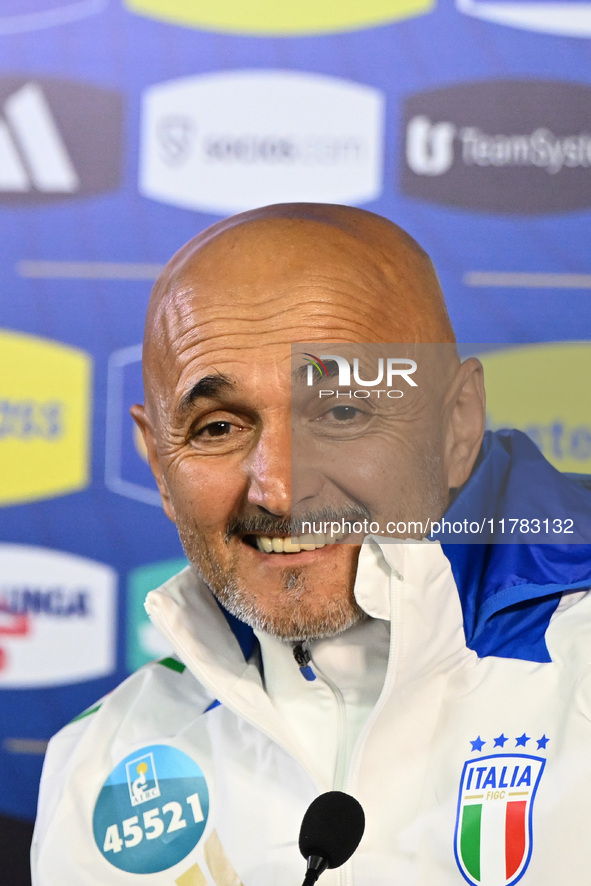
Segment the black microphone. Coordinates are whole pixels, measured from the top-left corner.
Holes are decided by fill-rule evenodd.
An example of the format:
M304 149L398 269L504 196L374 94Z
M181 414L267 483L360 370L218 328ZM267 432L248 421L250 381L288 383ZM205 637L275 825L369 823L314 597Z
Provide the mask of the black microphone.
M302 886L312 886L324 870L338 867L348 860L356 849L363 835L365 824L365 817L362 807L354 797L339 791L330 791L319 796L311 803L303 818L299 838L299 848L308 865L306 875Z

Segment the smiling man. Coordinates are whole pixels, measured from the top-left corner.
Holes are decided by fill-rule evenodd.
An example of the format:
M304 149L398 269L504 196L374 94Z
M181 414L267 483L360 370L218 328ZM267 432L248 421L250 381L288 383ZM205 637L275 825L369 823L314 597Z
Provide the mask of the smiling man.
M294 204L247 212L207 229L178 252L155 285L147 315L144 351L145 404L134 407L166 514L175 523L191 566L147 597L148 612L177 654L139 670L114 693L54 738L46 761L33 854L34 886L145 884L149 886L276 886L302 882L304 866L296 845L301 818L309 803L323 790L345 790L360 799L368 825L358 851L343 870L323 873L323 883L510 886L519 879L540 886L586 883L588 811L579 784L591 776L590 756L579 751L591 738L585 677L591 638L589 515L589 494L554 471L523 435L484 435L484 399L481 366L474 358L461 363L436 275L426 254L404 231L383 218L349 207ZM433 524L466 520L482 527L516 509L529 520L568 514L578 525L572 546L524 536L517 545L439 543ZM400 390L389 385L401 366Z
M353 595L358 548L344 543L299 553L282 541L298 531L293 519L303 503L291 498L292 342L453 342L453 335L436 277L427 256L403 231L381 218L350 208L301 205L274 207L244 214L207 230L177 254L156 284L148 312L144 352L146 405L134 407L133 415L142 430L167 515L176 523L186 554L221 602L243 621L288 640L341 632L361 616ZM425 383L409 409L399 409L398 423L383 430L384 441L392 455L383 467L404 503L407 517L438 519L447 505L450 486L459 486L468 476L480 444L483 427L482 393L478 364L472 360L460 367L453 345L423 354L427 360L439 356L443 365L420 366ZM338 506L343 515L357 513L358 500L330 500L302 489L306 510ZM256 537L269 539L272 550L266 553L257 548ZM321 401L326 413L341 407L342 400ZM307 389L300 384L293 395L297 403ZM376 461L369 454L369 474L377 472Z

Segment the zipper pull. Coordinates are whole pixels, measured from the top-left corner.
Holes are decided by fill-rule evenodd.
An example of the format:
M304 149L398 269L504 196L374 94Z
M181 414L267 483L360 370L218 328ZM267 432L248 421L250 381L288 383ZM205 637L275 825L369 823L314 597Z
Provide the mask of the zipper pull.
M311 657L307 649L304 648L304 642L296 644L293 648L293 653L295 660L299 667L301 673L305 680L310 682L315 680L316 676L313 671L310 665Z

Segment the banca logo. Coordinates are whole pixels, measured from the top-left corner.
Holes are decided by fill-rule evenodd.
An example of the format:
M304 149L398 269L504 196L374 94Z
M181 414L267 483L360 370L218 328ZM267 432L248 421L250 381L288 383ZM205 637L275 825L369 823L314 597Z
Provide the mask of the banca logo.
M116 573L107 565L58 551L27 546L0 544L0 688L37 688L74 683L106 676L115 669Z
M0 81L0 203L21 204L41 203L61 199L82 197L114 189L119 185L122 142L122 99L117 92L71 81L43 78L3 77Z
M362 203L379 197L382 187L384 95L377 89L337 78L290 71L246 70L184 78L150 87L143 96L139 189L144 196L180 207L221 214L236 212L267 203L296 201Z
M509 214L538 214L579 209L591 205L591 133L588 126L588 111L591 89L588 85L553 81L501 80L481 83L466 83L411 96L404 105L401 187L405 194L435 203L468 209Z

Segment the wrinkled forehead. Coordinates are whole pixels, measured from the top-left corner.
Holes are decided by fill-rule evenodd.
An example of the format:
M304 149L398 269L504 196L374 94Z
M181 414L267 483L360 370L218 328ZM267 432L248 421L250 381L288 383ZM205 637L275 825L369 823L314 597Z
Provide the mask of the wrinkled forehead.
M288 356L290 343L301 341L385 342L392 341L449 341L454 340L437 279L427 256L402 232L387 239L381 230L370 238L364 229L347 228L313 219L260 219L222 229L212 235L205 233L187 245L174 257L155 286L148 313L144 351L146 393L154 384L168 386L178 371L177 362L190 352L195 357L232 350L264 348L284 344Z
M185 246L169 264L154 289L152 309L164 308L189 291L196 297L205 296L209 299L249 299L256 303L280 291L286 295L309 282L327 285L327 294L341 282L355 287L370 300L384 303L386 293L396 284L401 296L404 286L411 287L425 270L424 255L401 243L386 250L366 236L366 231L343 230L340 226L313 219L261 219L222 229L217 233L208 235L207 231Z

